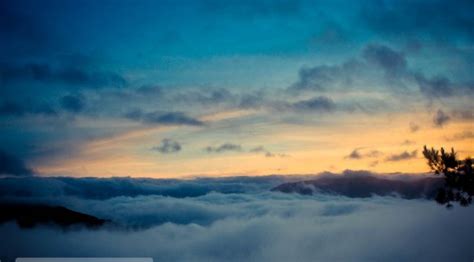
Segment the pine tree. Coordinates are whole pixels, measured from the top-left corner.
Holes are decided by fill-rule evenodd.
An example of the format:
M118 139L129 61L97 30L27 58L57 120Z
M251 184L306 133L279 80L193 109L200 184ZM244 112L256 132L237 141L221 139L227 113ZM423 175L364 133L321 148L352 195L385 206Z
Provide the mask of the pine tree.
M472 159L468 157L464 160L458 160L454 149L451 149L451 152L446 152L442 147L439 152L433 148L429 149L425 146L424 147L423 154L426 159L431 170L437 175L443 175L445 179L445 183L444 187L439 189L435 198L438 203L445 205L449 208L453 207L452 202L458 202L462 206L467 206L471 204L474 193L474 182L473 163Z

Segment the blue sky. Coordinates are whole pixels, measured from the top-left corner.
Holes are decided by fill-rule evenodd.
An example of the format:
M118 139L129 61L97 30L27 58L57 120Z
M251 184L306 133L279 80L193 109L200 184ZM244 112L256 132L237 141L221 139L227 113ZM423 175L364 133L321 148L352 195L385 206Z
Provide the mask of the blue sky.
M345 169L347 165L378 171L424 171L419 154L412 154L413 158L391 164L390 157L419 150L423 144L438 146L456 146L464 155L472 154L473 109L472 104L474 53L474 14L472 1L285 1L197 1L3 1L0 5L0 120L2 155L42 175L106 176L121 175L165 177L201 174L210 175L236 174L303 173ZM371 156L341 164L352 151ZM249 163L247 167L231 165L234 160ZM180 150L152 150L172 145ZM210 147L231 149L217 152L205 150ZM2 173L12 173L5 167Z

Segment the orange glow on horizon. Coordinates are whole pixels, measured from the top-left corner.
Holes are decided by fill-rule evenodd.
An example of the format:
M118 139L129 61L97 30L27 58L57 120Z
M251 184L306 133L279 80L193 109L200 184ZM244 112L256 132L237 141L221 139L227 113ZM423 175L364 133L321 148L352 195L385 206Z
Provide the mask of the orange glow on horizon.
M96 176L100 177L121 176L162 178L171 177L280 174L313 174L325 171L340 172L346 169L359 170L368 170L380 173L402 172L407 173L423 173L429 171L421 153L423 145L437 147L455 147L461 158L474 154L473 139L450 141L445 140L462 130L472 130L472 122L454 122L443 128L436 128L431 125L429 117L420 117L419 125L424 127L419 131L411 133L406 125L414 117L409 115L401 115L390 117L377 117L357 116L357 121L348 119L323 127L299 126L281 124L255 132L251 138L245 137L241 141L235 140L245 148L240 152L231 152L219 154L204 152L204 148L212 141L224 143L226 138L208 137L204 134L198 134L198 128L190 127L180 128L183 137L204 136L194 140L185 140L184 149L176 154L160 154L151 150L152 146L162 139L168 136L171 131L177 132L177 127L136 129L119 135L93 141L83 146L77 154L70 158L62 159L35 168L42 175ZM386 161L392 155L412 151L418 150L415 158L397 161ZM263 145L275 155L267 158L263 153L248 152L249 148ZM225 119L231 117L247 116L247 113L236 112L207 118ZM347 157L355 148L363 156L359 159L351 159Z

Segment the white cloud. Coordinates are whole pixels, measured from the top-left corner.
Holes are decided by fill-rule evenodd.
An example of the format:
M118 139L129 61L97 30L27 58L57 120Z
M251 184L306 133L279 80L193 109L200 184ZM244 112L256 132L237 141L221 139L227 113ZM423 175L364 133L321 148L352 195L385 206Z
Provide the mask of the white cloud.
M166 223L143 230L122 230L104 229L96 231L90 230L60 231L50 228L37 228L29 230L20 230L11 223L0 227L1 234L11 236L10 240L1 244L1 253L14 256L152 256L157 261L336 261L344 260L355 261L462 261L471 259L474 254L469 244L474 238L471 233L474 209L464 208L447 209L425 200L404 200L392 198L351 199L336 197L307 197L270 193L261 195L232 195L214 194L198 199L181 199L182 203L173 203L171 199L147 199L136 199L132 202L118 199L111 203L103 203L106 209L119 206L130 209L130 217L138 220L136 214L141 209L143 215L181 213L186 216L186 208L201 208L202 213L221 214L212 223L204 225L193 223L186 224ZM174 206L177 210L162 208L163 205ZM124 215L116 210L115 216Z
M19 229L14 223L0 224L0 235L9 236L9 240L0 243L0 257L11 258L19 256L151 256L157 261L386 261L467 261L474 257L471 245L474 239L472 232L474 209L458 207L448 210L432 201L423 199L409 200L391 197L350 198L341 196L319 194L308 196L269 191L276 178L242 178L200 179L181 183L195 186L199 185L211 189L207 194L192 196L166 196L161 194L133 196L127 193L122 195L105 198L92 198L84 194L72 195L62 194L52 195L43 193L32 196L2 196L2 200L11 200L55 204L102 218L107 218L117 223L97 230L82 228L66 230L42 226L31 229ZM222 192L223 184L242 185L239 192ZM178 181L168 180L149 183L174 188ZM67 182L56 179L44 184L50 188ZM79 180L68 183L70 189L86 180ZM103 189L105 187L94 187L87 183L89 190ZM116 179L107 183L125 183L124 180ZM103 180L93 180L101 184Z

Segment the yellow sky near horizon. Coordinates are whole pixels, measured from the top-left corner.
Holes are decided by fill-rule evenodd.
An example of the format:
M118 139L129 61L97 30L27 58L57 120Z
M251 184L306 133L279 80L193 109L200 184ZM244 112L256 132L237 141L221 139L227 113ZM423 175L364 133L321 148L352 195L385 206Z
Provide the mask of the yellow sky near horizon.
M258 112L224 112L203 117L211 123L204 128L213 131L208 133L200 127L148 127L138 126L134 129L114 136L94 140L82 145L77 152L68 157L42 163L34 168L40 174L46 176L68 175L77 177L92 176L103 177L120 176L164 178L180 178L192 176L265 175L272 174L312 174L325 171L340 172L346 169L371 171L381 173L401 172L406 173L421 173L429 171L422 155L423 145L436 147L454 147L461 158L474 154L474 141L472 137L463 139L453 139L456 135L473 129L473 123L469 121L453 121L442 128L433 126L431 115L419 114L415 118L413 114L381 115L348 114L333 121L329 118L324 119L325 125L295 125L282 122L271 124L253 126L233 134L231 141L227 134L226 130L225 121L230 119L234 120L258 114ZM150 149L165 138L172 138L180 141L183 150L170 154L161 154ZM210 145L216 146L230 141L241 146L241 150L218 153L210 153L203 150ZM403 154L405 151L412 156L398 161L387 161L393 156ZM274 156L269 157L263 152L248 152L261 145ZM421 129L413 133L407 124L415 121ZM360 155L359 159L348 158L349 154L355 150Z

